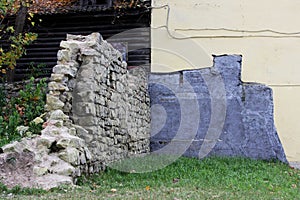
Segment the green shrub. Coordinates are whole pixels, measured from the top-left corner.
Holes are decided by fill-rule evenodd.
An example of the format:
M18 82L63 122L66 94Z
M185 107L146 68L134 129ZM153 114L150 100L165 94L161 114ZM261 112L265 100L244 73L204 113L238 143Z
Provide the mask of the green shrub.
M40 116L44 112L44 108L46 96L46 91L47 85L45 79L41 79L38 83L35 84L35 79L32 77L29 82L24 86L23 90L20 90L18 96L14 97L9 97L6 93L4 87L0 88L0 111L1 115L0 120L0 147L12 141L21 139L24 135L19 134L16 129L19 125L29 126L29 131L35 134L39 134L42 128L42 124L36 124L31 121Z
M36 78L41 77L42 74L43 76L43 70L46 66L47 65L43 63L39 63L37 64L33 62L31 62L27 69L29 72L28 76L27 77L27 78L36 77Z

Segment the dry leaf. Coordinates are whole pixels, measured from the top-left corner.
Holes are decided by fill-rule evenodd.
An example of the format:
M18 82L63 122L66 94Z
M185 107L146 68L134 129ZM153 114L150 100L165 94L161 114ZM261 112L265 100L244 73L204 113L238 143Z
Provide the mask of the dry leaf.
M115 193L116 191L117 193L117 189L113 188L112 187L111 192Z
M178 178L174 178L173 181L173 183L175 183L179 182L180 179Z

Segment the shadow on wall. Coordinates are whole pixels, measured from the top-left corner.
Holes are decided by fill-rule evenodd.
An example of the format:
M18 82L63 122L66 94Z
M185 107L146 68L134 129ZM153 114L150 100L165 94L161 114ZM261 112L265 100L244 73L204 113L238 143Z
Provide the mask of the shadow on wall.
M159 74L151 74L149 80L149 89L151 105L151 141L150 145L151 151L161 154L182 154L188 156L203 158L208 155L227 156L240 156L258 159L267 159L265 160L277 159L283 162L287 162L285 154L274 125L273 114L273 104L272 89L262 84L254 83L245 83L241 81L241 65L242 57L238 55L223 55L214 57L214 66L210 68L182 71L173 73Z

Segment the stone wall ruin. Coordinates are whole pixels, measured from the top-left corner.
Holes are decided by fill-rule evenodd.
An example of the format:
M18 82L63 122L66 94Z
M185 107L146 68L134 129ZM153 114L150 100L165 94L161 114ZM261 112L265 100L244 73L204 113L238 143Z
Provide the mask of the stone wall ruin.
M58 61L50 78L46 103L47 119L41 134L32 138L23 138L20 142L16 142L3 146L0 153L0 173L1 181L9 186L19 185L23 187L40 187L47 189L63 184L73 184L78 176L97 172L101 170L109 163L133 156L150 153L150 146L153 153L177 154L201 158L209 155L225 156L239 156L257 159L277 159L283 162L287 162L285 155L274 125L272 90L265 85L254 83L245 83L241 81L241 56L216 56L214 62L214 66L210 68L183 71L164 74L150 74L148 81L148 71L139 66L128 71L126 63L122 61L122 55L101 37L98 32L87 36L67 35L67 40L61 42L57 56ZM152 108L150 117L150 98Z
M97 167L99 163L104 164L136 154L141 154L149 152L149 135L150 113L149 108L150 102L147 91L147 74L143 67L133 69L128 72L126 62L122 61L122 54L101 38L100 34L94 33L86 37L69 35L67 37L67 41L62 41L60 46L63 49L58 52L58 64L53 69L52 80L49 84L49 88L48 101L46 106L49 110L58 109L62 109L64 113L70 116L73 122L86 130L78 130L78 136L84 139L87 144L89 149L94 157L93 165ZM50 100L55 98L55 102Z
M81 36L67 35L67 40L61 42L57 56L58 60L57 64L53 69L48 86L47 102L45 107L47 111L47 120L40 135L33 138L25 138L18 142L6 145L1 148L0 161L2 182L9 186L20 185L24 187L41 187L45 189L55 187L61 184L73 184L78 176L97 172L101 170L109 163L137 155L149 153L150 123L150 102L147 89L147 72L141 67L132 69L128 72L126 62L122 61L122 54L113 48L110 44L103 40L98 32L87 36ZM13 158L18 161L12 164L7 161ZM22 170L16 168L26 164L26 169Z

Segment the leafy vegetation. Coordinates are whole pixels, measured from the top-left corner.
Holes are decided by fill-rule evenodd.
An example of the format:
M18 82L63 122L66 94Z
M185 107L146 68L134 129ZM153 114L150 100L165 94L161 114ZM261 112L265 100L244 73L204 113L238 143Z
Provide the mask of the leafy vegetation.
M29 0L30 4L28 5L28 9L30 13L54 13L58 11L61 12L67 12L69 7L73 5L74 3L78 1L79 0L38 0L40 1ZM16 0L19 2L25 1L23 0Z
M138 0L116 0L112 3L114 3L114 6L113 6L115 10L117 10L129 8L133 8L142 7L144 1Z
M24 196L25 192L20 194L13 191L0 189L6 196L9 192L17 195L14 197L25 199L93 199L195 199L287 199L300 199L300 171L292 168L285 164L277 162L258 161L242 158L206 158L200 161L196 159L186 158L181 158L172 164L160 170L148 173L134 174L136 173L126 173L111 169L107 169L106 171L90 177L83 177L78 180L79 187L61 187L49 191L45 193L39 192L32 192L27 189L26 192L29 196Z
M35 83L35 79L32 77L29 82L25 85L23 90L20 90L18 95L14 97L9 96L6 92L2 84L2 89L0 86L0 114L1 112L0 121L0 146L8 143L12 141L20 139L24 135L20 135L17 130L17 127L21 125L29 126L28 131L34 134L38 134L42 129L42 125L32 122L35 118L40 116L44 112L44 108L46 97L46 91L47 85L45 79L41 79L38 83Z
M2 183L0 181L0 190L2 194L14 194L23 195L44 194L46 193L46 191L41 189L23 188L22 188L19 186L14 187L10 189Z
M9 47L4 48L0 45L0 73L6 74L8 70L12 70L15 68L17 60L25 54L26 52L25 46L30 44L37 39L37 34L29 32L24 32L15 31L15 27L7 22L7 18L12 14L18 13L20 6L27 7L31 2L27 0L22 1L4 0L0 0L0 40L4 40L8 41ZM33 13L28 13L29 16L28 19L31 20L33 16ZM25 12L24 18L27 16Z
M0 40L5 41L5 45L0 45L0 75L13 71L16 66L17 60L23 56L26 52L26 46L30 44L37 39L38 35L34 33L29 31L31 27L24 28L25 25L35 26L36 22L40 22L42 20L35 18L35 14L62 12L67 12L70 7L79 0L41 0L37 1L33 0L0 0ZM13 76L8 76L10 82L13 78ZM11 20L11 16L15 16L15 20Z
M44 74L43 70L46 66L46 64L42 63L37 63L37 64L33 62L31 62L29 66L28 65L27 69L29 72L27 78L30 79L31 77L35 77L36 78L40 77Z
M5 74L10 71L14 70L16 66L17 60L23 56L26 52L26 46L30 44L37 39L37 34L27 31L23 29L26 20L33 27L38 20L34 19L35 13L45 13L66 12L75 3L79 0L41 0L37 1L33 0L0 0L0 40L5 40L9 46L0 46L0 75ZM143 5L142 1L138 0L115 0L113 7L120 12L122 9L131 8L141 7ZM8 18L12 15L16 15L16 20L15 24L10 24Z

